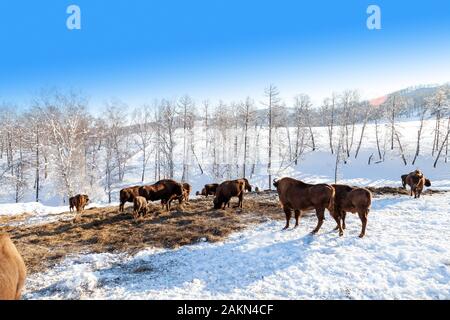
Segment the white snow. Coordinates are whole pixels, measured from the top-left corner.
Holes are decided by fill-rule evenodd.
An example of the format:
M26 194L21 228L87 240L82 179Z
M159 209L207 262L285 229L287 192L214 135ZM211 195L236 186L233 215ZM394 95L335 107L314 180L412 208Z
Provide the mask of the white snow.
M439 194L415 199L404 196L375 198L370 216L366 237L359 240L360 222L356 215L349 215L347 219L347 230L342 238L332 230L335 226L332 219L328 216L319 234L314 236L309 234L317 222L314 216L303 219L299 228L281 232L284 222L272 221L251 227L220 243L202 243L173 250L144 250L132 257L122 254L92 254L69 257L58 266L43 273L35 274L28 278L24 297L28 299L450 299L450 194Z
M42 223L47 223L59 220L71 219L75 216L75 212L69 214L69 206L48 206L35 202L29 202L27 203L20 203L0 204L0 216L27 214L26 218L22 221L5 223L6 224L0 224L0 226L9 225L21 225L25 224L30 225ZM120 204L90 203L84 208L87 209L97 207L103 207L109 205L118 205Z
M30 275L27 280L24 298L31 299L296 299L450 299L450 193L427 195L415 200L407 196L391 196L374 199L365 238L359 240L360 222L356 215L348 215L346 232L342 238L332 231L335 222L328 216L318 236L308 235L317 222L315 217L304 217L298 229L281 232L284 221L269 221L234 234L224 242L211 244L206 242L173 250L146 249L133 256L122 254L84 254L69 256L58 265L41 273ZM364 144L358 157L354 160L354 150L347 164L340 166L338 182L362 186L400 186L400 175L420 167L431 181L433 189L450 190L450 161L446 164L442 156L437 168L433 167L434 159L431 154L434 121L429 120L425 122L421 153L415 165L410 164L415 150L418 121L401 122L398 127L408 162L407 166L403 165L397 149L392 151L387 147L384 162L375 163L378 159L373 125L368 125ZM318 150L305 152L296 167L288 167L278 159L273 160L273 177L292 176L313 183L334 181L334 156L329 153L326 128L315 128ZM37 203L8 204L0 204L0 215L30 213L30 217L19 224L39 223L73 217L62 213L68 211L68 206L47 206ZM252 185L267 189L268 183L265 148L261 147L260 158L253 176L249 177ZM140 155L136 153L131 162L123 183L114 187L113 200L117 201L118 191L125 186L138 184ZM203 184L215 181L208 170L201 176L193 165L189 179L195 193ZM60 204L60 199L54 193L53 186L49 184L46 188L46 205ZM93 206L107 205L104 191L92 195ZM202 164L204 168L211 162L204 150L197 150L199 155L205 154ZM0 190L0 200L10 202L11 196ZM357 124L355 137L359 137L361 126ZM375 161L370 165L366 164L373 153ZM152 175L149 171L147 183L151 183ZM181 172L178 164L176 175ZM285 216L280 208L280 217ZM266 133L261 132L262 140Z

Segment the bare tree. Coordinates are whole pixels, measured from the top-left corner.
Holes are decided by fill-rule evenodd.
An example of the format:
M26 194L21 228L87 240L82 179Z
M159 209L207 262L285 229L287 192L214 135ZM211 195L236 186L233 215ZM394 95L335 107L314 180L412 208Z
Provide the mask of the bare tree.
M145 174L148 162L150 158L151 154L150 146L153 138L152 117L151 112L149 106L144 106L140 108L136 108L133 112L133 125L136 132L135 138L135 142L139 149L142 153L142 159L141 182L144 182L145 178Z
M449 115L448 120L447 131L444 139L443 142L442 142L437 155L434 163L433 165L436 169L437 164L441 154L444 147L447 143L449 137L450 131L450 117Z
M265 97L267 98L267 102L262 103L268 108L268 128L269 132L268 143L268 163L267 167L268 177L269 190L271 190L272 186L272 141L273 120L273 109L277 106L280 101L279 96L279 92L276 86L271 83L265 90Z
M322 117L327 127L327 130L329 141L330 150L331 154L334 154L333 141L333 134L334 132L335 118L336 102L338 98L337 94L333 93L331 97L332 98L325 98L322 107Z
M396 129L395 127L397 118L399 114L403 109L405 104L405 99L401 96L397 94L393 94L395 95L390 95L386 100L384 104L384 106L386 110L386 114L390 124L390 137L391 135L390 142L391 144L390 149L393 150L394 148L395 135Z
M115 159L118 172L119 183L123 181L126 170L127 163L132 155L129 148L131 137L129 133L126 130L128 126L127 117L127 105L119 100L112 100L106 103L106 118L105 120L108 126L108 133L112 140L112 144L114 148L113 152Z
M441 123L441 119L445 108L446 108L448 92L448 86L442 86L437 90L433 96L429 97L426 101L427 106L431 109L431 113L435 115L435 125L432 152L433 157L436 150L437 151L439 147L440 143Z
M83 151L79 146L79 141L84 141L88 132L89 122L86 111L87 100L79 94L74 92L65 93L55 92L48 95L43 94L41 97L39 107L44 117L47 128L53 148L52 156L58 173L59 180L61 183L63 195L73 196L77 190L83 188L83 177L80 169L83 168L83 162L84 156Z
M364 106L365 110L366 108L365 113L364 120L362 128L360 137L357 148L355 154L355 159L356 159L359 153L364 135L366 126L370 115L370 106L367 102Z
M166 164L165 169L166 173L165 176L169 178L173 178L174 176L175 165L174 164L174 149L176 144L175 139L175 130L177 111L175 104L167 100L163 100L161 104L161 114L160 118L161 128L161 148L164 158Z
M417 141L416 150L412 163L412 165L414 165L418 156L419 156L420 150L420 146L422 134L423 127L424 121L425 116L428 110L425 106L422 110L420 120L420 124L419 129L417 135Z
M249 126L252 125L252 121L254 120L254 103L248 96L244 103L243 102L240 106L240 118L242 118L243 124L244 145L243 166L243 177L245 178L247 175L247 170L246 172L247 167L248 149L248 142L249 138L248 136Z
M183 126L183 162L182 181L187 181L189 174L189 152L190 150L188 140L188 131L192 130L194 121L193 111L194 103L192 99L187 95L186 95L179 99L178 104L180 111L181 115L181 119Z

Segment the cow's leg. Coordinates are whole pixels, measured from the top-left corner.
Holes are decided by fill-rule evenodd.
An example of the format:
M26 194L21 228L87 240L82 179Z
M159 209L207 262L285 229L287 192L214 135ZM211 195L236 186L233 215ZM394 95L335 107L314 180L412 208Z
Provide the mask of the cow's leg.
M239 208L241 208L242 210L243 206L243 192L239 195L238 199L239 197Z
M124 210L124 202L121 201L119 207L119 212L123 212Z
M362 225L362 227L361 232L359 236L360 238L364 237L366 229L367 223L368 210L366 211L359 211L358 214L360 218Z
M170 206L171 208L170 204L170 200L169 200L165 202L166 208L167 211L170 212Z
M330 212L332 216L336 222L337 223L337 227L333 230L339 230L339 236L343 236L343 231L341 223L341 216L340 211L337 211L332 213Z
M298 210L293 211L295 212L295 220L296 222L294 228L297 228L299 225L299 220L301 216L301 212L302 211Z
M342 229L345 230L346 228L345 220L346 216L346 212L344 211L341 212L342 225Z
M316 215L318 219L318 222L316 228L310 233L314 234L317 233L320 229L322 225L324 220L324 216L325 208L316 208Z
M289 228L290 219L292 214L291 212L291 209L287 207L285 207L283 208L286 216L286 224L284 228L282 229L285 230Z

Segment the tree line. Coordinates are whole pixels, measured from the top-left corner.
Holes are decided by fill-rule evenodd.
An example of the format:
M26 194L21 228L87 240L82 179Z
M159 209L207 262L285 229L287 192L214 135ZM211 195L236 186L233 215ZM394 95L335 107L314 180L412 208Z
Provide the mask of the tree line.
M35 202L42 200L43 185L52 186L63 199L83 191L104 193L111 203L116 187L125 183L127 175L138 173L141 182L172 178L187 181L195 175L206 174L218 180L266 174L269 188L273 178L287 168L298 165L305 152L328 151L336 157L336 176L339 166L351 157L357 158L366 138L366 126L370 123L375 126L376 151L367 161L383 161L387 150L398 150L401 161L407 163L401 135L397 128L400 119L416 115L420 122L413 164L421 153L424 120L434 119L432 154L436 166L440 158L447 159L450 128L449 85L441 86L422 97L410 97L408 91L393 93L377 104L361 100L357 89L330 94L319 106L314 107L308 94L299 94L290 101L283 101L276 85L269 85L257 101L249 97L243 101L229 102L196 101L188 95L175 99L164 99L140 106L129 106L124 102L114 98L106 102L99 116L89 111L89 99L77 91L45 90L25 107L4 102L0 107L0 180L4 188L3 192L13 195L14 201L19 202L32 191ZM318 145L318 127L325 127L327 146ZM361 125L359 132L355 129L357 124Z

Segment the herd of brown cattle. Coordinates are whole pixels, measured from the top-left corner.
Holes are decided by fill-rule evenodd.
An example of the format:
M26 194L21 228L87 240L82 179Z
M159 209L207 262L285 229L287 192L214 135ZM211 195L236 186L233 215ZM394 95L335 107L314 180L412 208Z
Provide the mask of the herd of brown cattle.
M359 238L365 235L367 221L372 199L372 194L368 189L338 184L310 184L291 178L286 177L272 182L277 190L280 203L286 215L286 224L284 229L288 228L292 213L295 213L295 229L299 224L299 220L303 212L309 210L315 210L318 221L312 233L317 233L322 226L326 208L337 223L336 229L341 237L345 228L345 218L347 212L358 213L362 226ZM125 188L120 191L120 202L119 211L123 213L125 202L133 202L133 216L137 218L142 214L147 214L148 202L160 200L162 206L169 211L172 200L179 200L179 203L188 202L192 187L187 183L180 183L170 179L165 179L150 185ZM26 268L22 258L8 235L0 234L0 300L13 299L20 299L26 275ZM223 182L219 184L208 184L196 195L214 195L214 209L224 209L230 206L230 198L235 197L239 198L238 207L243 209L243 200L245 191L251 192L252 188L247 179L243 178ZM431 187L431 181L427 179L419 169L401 176L403 187L410 186L410 195L419 198L424 186ZM78 195L69 199L69 211L77 210L77 215L83 211L89 200L88 195Z

